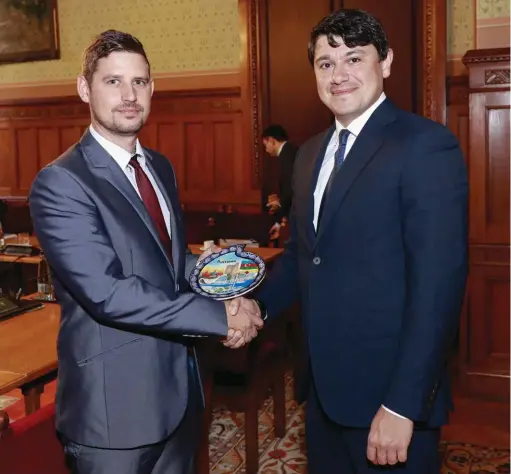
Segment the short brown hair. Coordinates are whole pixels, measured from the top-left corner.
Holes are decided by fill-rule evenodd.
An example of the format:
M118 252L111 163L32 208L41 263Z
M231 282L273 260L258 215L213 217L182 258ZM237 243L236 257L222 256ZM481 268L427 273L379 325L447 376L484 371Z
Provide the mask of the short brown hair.
M139 54L145 59L150 70L150 65L142 43L135 37L127 33L110 29L98 35L95 39L86 49L83 56L82 74L90 85L93 75L97 68L97 63L99 59L107 57L114 52L129 52Z

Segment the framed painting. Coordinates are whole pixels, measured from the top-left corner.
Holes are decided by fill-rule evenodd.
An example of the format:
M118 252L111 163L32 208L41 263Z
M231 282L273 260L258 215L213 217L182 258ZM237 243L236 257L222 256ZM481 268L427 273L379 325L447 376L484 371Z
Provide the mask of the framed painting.
M57 13L57 0L0 0L0 64L55 59L60 58Z

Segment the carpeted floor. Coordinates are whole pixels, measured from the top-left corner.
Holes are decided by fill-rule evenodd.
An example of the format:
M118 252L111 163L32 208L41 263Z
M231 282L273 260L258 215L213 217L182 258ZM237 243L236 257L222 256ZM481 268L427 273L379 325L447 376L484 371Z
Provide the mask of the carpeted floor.
M267 400L259 415L259 447L261 455L259 473L266 474L307 474L304 435L304 413L303 406L298 406L292 399L292 383L288 379L287 390L287 430L285 438L276 440L273 429L272 399ZM243 414L229 412L220 407L215 409L210 434L210 474L238 474L245 473L244 454ZM510 450L497 449L453 443L442 443L440 450L442 462L441 474L501 474L510 473Z

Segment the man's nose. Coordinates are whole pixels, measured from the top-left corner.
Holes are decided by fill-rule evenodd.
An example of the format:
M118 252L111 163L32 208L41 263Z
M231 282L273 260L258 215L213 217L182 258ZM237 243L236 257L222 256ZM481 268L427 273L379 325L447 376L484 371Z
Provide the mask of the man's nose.
M332 74L332 83L337 84L339 84L348 80L349 79L349 75L347 71L345 66L341 64L336 64L333 69Z
M122 99L123 101L132 102L136 101L137 95L136 97L136 92L134 86L131 84L124 84L122 88Z

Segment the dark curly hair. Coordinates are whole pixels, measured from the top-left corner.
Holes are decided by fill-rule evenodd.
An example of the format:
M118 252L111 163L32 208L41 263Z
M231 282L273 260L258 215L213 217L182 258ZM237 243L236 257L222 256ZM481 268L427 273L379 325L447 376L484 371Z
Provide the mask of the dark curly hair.
M308 48L308 57L311 64L314 64L315 51L318 38L326 35L328 43L331 47L336 47L340 45L335 41L335 37L341 37L345 45L350 48L372 44L377 50L380 61L386 59L389 49L388 43L385 31L381 23L374 17L365 11L356 9L343 9L324 17L314 28L311 33Z

